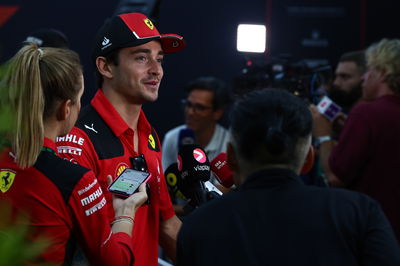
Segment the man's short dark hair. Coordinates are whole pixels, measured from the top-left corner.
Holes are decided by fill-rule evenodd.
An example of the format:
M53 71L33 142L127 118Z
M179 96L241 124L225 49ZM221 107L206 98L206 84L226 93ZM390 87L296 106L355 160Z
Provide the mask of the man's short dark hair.
M214 77L208 76L206 77L200 77L196 79L191 81L184 87L184 91L188 94L194 90L203 90L210 91L214 93L213 102L213 109L215 110L219 109L224 108L231 103L232 99L230 90L224 81Z
M365 52L364 50L360 50L358 51L353 51L345 53L339 58L339 62L354 62L356 65L360 74L364 74L366 70L366 59Z
M264 89L251 92L245 95L235 103L231 116L231 132L240 155L248 161L257 163L268 164L290 164L298 162L298 154L297 150L300 139L305 139L311 134L312 126L312 119L311 114L305 101L285 90L281 89Z

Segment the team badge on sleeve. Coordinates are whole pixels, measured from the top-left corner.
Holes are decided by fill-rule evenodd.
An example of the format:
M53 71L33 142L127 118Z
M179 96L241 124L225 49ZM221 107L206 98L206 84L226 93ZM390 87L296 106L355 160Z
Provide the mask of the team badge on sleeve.
M13 182L15 178L16 172L10 169L0 169L0 189L3 193L7 192L13 183Z

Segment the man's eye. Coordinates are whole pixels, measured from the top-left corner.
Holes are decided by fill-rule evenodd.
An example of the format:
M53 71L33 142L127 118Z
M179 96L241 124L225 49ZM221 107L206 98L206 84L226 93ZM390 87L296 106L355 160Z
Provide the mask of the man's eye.
M158 57L157 62L162 63L164 62L164 58L159 58Z
M145 61L148 59L144 56L139 56L135 58L137 59L135 60L141 61Z

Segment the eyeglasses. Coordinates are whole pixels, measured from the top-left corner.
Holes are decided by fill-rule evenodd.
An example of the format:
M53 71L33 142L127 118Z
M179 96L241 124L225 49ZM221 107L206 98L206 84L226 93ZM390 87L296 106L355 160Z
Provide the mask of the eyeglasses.
M214 108L210 106L205 106L201 104L194 104L189 101L185 99L182 99L181 103L184 108L190 108L194 111L192 112L198 113L203 112L209 109L210 109Z
M141 155L135 157L131 157L130 159L132 166L133 169L139 171L146 172L148 171L147 164L145 158L143 154L139 154Z

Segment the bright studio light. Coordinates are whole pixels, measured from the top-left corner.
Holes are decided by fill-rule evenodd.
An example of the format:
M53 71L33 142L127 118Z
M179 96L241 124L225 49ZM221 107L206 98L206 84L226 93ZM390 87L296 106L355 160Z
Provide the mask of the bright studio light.
M264 25L246 24L239 24L237 30L237 50L241 52L245 52L264 53L266 46L266 28Z

